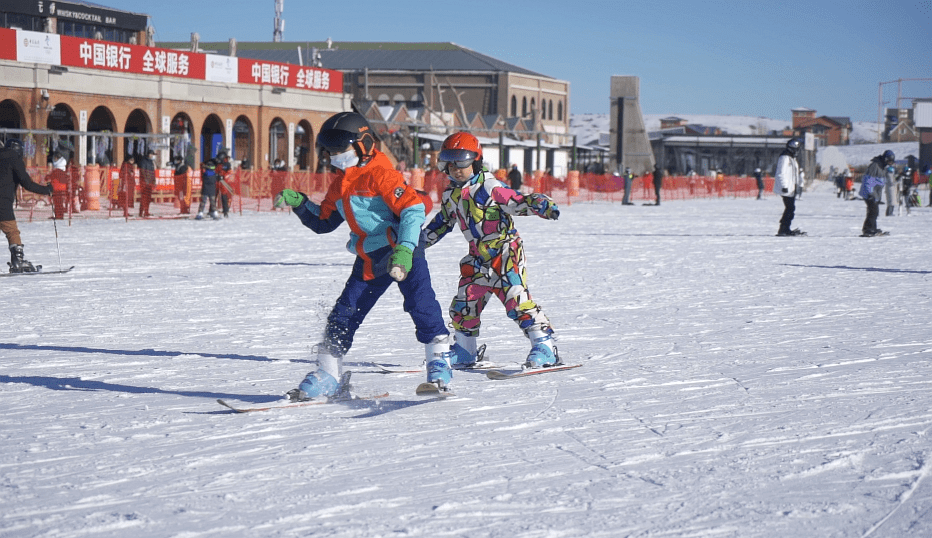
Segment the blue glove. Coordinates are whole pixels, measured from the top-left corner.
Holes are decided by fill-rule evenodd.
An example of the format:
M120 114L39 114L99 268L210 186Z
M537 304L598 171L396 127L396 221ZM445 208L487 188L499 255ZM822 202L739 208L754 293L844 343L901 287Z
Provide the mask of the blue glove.
M280 208L286 205L296 208L303 204L306 198L307 197L303 194L290 189L284 189L275 197L274 205L276 208Z
M399 282L404 280L411 269L413 261L413 251L409 248L403 245L397 245L394 249L389 261L388 267L390 276L395 280Z

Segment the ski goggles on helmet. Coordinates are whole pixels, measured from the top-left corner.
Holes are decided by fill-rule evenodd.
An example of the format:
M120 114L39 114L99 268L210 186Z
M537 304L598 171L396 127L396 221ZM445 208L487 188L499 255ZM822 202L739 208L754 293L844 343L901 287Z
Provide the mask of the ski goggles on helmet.
M438 170L444 170L451 164L457 168L466 168L471 166L478 156L478 153L472 151L461 149L443 149L438 156Z
M328 129L320 132L317 137L316 143L317 151L324 150L333 155L345 152L357 139L357 134L349 131L333 129Z

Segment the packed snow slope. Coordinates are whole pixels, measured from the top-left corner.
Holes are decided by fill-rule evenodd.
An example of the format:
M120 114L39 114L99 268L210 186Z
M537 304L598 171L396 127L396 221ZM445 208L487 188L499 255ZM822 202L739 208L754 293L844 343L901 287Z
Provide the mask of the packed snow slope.
M564 207L559 221L518 218L529 257L531 291L552 319L564 360L584 365L573 371L495 382L478 372L455 373L456 398L443 401L413 395L424 374L378 374L371 361L417 368L424 357L395 287L382 299L362 327L347 360L358 394L390 393L387 399L236 415L214 402L219 397L256 405L274 401L312 369L312 350L354 261L344 248L348 229L317 237L290 214L246 214L218 222L89 220L57 225L63 263L78 266L69 274L4 278L0 332L0 537L205 537L212 536L467 537L932 537L932 256L929 252L930 209L879 219L889 238L859 238L865 205L836 199L829 186L819 183L799 201L795 223L809 237L774 237L783 205L776 198L672 201L655 207L583 202ZM494 361L520 363L530 346L496 302L485 311L481 337ZM444 311L457 286L457 262L466 251L462 237L451 235L427 253ZM28 258L51 269L59 265L52 222L21 223Z

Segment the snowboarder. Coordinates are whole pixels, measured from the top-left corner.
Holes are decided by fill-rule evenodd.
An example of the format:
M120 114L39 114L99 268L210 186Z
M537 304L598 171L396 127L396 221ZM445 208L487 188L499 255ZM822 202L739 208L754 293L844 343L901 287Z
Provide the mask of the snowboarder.
M440 390L446 389L452 380L449 334L433 289L423 249L418 247L422 226L425 220L425 206L415 190L406 184L401 173L395 170L387 156L375 148L375 139L367 120L357 112L342 112L331 117L321 126L316 143L319 159L329 158L330 165L340 170L320 205L311 202L305 194L289 189L282 190L276 198L276 206L290 205L303 224L318 234L332 232L345 221L350 225L350 240L346 248L357 256L352 271L339 298L328 316L324 339L317 347L318 369L307 374L299 386L288 393L290 399L297 401L336 394L343 371L343 358L350 349L356 332L368 313L392 283L396 282L404 300L404 309L414 321L416 339L425 346L428 383L436 384Z
M877 228L877 218L879 214L879 203L886 183L894 181L894 169L893 164L895 160L894 151L887 150L872 159L862 179L862 184L858 194L864 199L867 206L867 212L865 220L862 226L862 237L870 237L890 234Z
M33 264L24 259L24 248L15 218L14 203L17 187L20 186L33 193L45 195L51 195L53 186L37 184L27 174L23 157L23 149L21 140L12 138L7 141L5 148L0 149L0 229L6 236L11 254L10 273L34 272L38 270Z
M455 364L469 365L478 361L477 341L482 310L493 294L505 305L508 317L515 321L530 340L532 347L526 361L526 367L535 368L561 364L553 339L553 330L548 318L533 300L527 287L526 261L522 239L515 228L512 216L536 215L546 219L556 220L561 212L547 195L536 193L524 195L508 187L487 170L482 161L482 149L475 137L465 131L452 134L444 141L438 159L438 168L448 175L450 183L442 196L440 211L424 230L425 248L435 244L454 228L459 228L469 243L469 252L460 262L460 279L457 293L450 306L450 314L455 332L453 348Z
M801 141L797 138L791 138L786 144L785 148L778 158L774 183L774 192L782 197L784 205L784 211L780 220L780 224L777 236L798 236L807 234L797 229L790 229L795 213L795 197L802 188L802 178L800 174L800 169L796 156L801 146Z

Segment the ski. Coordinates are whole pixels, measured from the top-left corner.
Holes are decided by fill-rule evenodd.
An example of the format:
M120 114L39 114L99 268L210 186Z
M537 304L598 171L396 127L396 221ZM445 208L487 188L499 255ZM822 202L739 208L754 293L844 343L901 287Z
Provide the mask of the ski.
M883 231L875 233L865 234L860 235L860 237L874 237L889 236L891 232L884 231Z
M217 403L237 413L259 412L272 410L330 404L343 403L366 400L374 400L388 397L390 393L384 393L368 396L355 396L347 398L329 398L314 399L297 402L293 402L289 400L285 400L260 407L241 407L222 399L216 399Z
M423 363L420 367L415 368L411 367L405 367L382 364L373 362L372 365L380 370L380 373L424 373L425 371Z
M485 358L485 351L486 347L484 344L478 349L476 362L468 364L453 364L452 369L460 371L468 371L485 370L501 368L501 366L491 362ZM416 368L412 367L397 366L372 362L371 364L380 370L380 373L425 373L425 364L423 363Z
M27 275L43 275L62 274L70 272L76 266L72 266L66 269L51 271L44 271L40 270L36 271L14 273L10 272L6 273L0 273L0 277L5 277ZM41 269L41 265L37 267Z
M486 375L489 379L498 380L503 380L548 373L557 372L578 368L583 364L575 364L573 365L563 365L541 368L514 370L492 370L487 372Z
M488 361L479 361L479 362L468 364L453 364L452 369L459 371L482 371L502 368L502 366ZM379 373L402 373L426 373L423 364L418 368L395 366L377 363L371 363L374 367L378 368Z
M456 396L453 392L447 388L442 389L435 383L424 382L418 385L415 391L416 395L423 396L433 396L439 398L446 398Z

